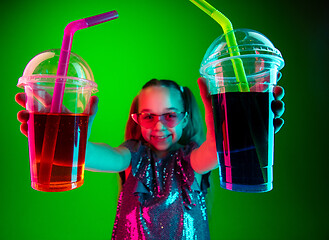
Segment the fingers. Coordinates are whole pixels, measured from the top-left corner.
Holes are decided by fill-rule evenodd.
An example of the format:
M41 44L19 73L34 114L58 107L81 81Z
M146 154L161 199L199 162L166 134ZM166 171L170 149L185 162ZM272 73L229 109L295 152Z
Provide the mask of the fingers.
M269 88L269 85L267 84L265 84L261 82L260 82L258 83L257 83L252 86L250 86L250 92L267 92Z
M24 134L27 138L28 136L28 127L27 123L22 123L20 126L20 130L22 134Z
M199 78L198 81L198 83L200 91L200 95L204 105L206 111L211 111L211 100L209 94L208 96L208 91L206 83L204 78Z
M207 87L205 81L205 79L201 77L199 78L197 79L199 80L197 80L200 91L200 96L201 94L202 99L207 97L208 93L207 91Z
M23 111L19 111L17 115L18 122L19 121L22 123L27 122L29 118L29 114L27 110L21 110Z
M52 95L47 92L47 91L39 89L38 91L33 91L33 98L34 96L33 102L34 106L36 106L42 104L43 107L49 109L51 107L52 101Z
M27 131L28 133L28 126L27 122L29 118L29 114L27 110L21 110L23 111L19 111L17 115L17 119L21 122L20 129L21 132L26 136L28 136Z
M91 96L85 108L85 109L84 113L87 114L89 113L90 116L94 116L97 113L98 109L98 102L99 100L97 96Z
M27 122L29 118L29 114L27 110L23 110L18 112L17 117L18 121L22 122L21 123L20 128L20 130L27 138L28 134L28 127ZM26 108L26 94L24 93L17 93L15 96L15 101L20 105L25 108Z
M25 108L26 108L26 94L24 93L17 93L15 96L15 101L20 105Z
M273 100L271 104L271 108L273 112L275 115L275 117L281 117L283 114L285 110L284 102L283 102L279 100Z
M91 97L86 108L87 109L91 108L90 109L90 115L89 119L88 128L87 141L89 138L91 133L91 129L97 112L98 110L98 104L99 98L96 96L91 96Z
M273 121L275 133L277 133L282 127L284 123L284 121L281 117L283 114L285 110L285 106L283 101L281 101L284 96L284 89L280 86L275 86L273 90L273 94L275 99L271 104L271 108L273 112L275 115L275 117Z
M99 98L96 96L92 96L90 100L90 113L91 115L95 115L96 114L98 110L98 106Z
M285 92L284 94L284 89L280 86L275 86L273 90L273 93L276 100L281 100L284 96Z
M200 88L200 93L205 109L205 121L207 128L207 140L209 140L211 142L215 142L215 137L214 132L215 134L214 126L214 122L212 109L211 98L209 94L208 93L208 89L206 84L206 80L203 78L199 78L198 80L199 90Z
M284 120L281 118L276 118L273 120L274 128L275 133L277 133L282 127L284 123Z
M281 118L280 118L283 114L285 109L284 108L284 103L280 100L274 100L273 102L272 100L271 106L272 110L275 115L275 117L273 121L275 133L277 133L282 127L284 123L284 120Z

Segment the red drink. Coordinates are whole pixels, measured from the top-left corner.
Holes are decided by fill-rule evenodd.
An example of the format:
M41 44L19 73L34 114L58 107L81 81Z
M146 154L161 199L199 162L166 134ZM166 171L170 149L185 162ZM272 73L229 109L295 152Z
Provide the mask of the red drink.
M42 191L54 192L71 190L82 185L84 180L84 173L85 155L88 126L89 115L85 114L61 114L39 113L30 113L28 133L29 137L30 160L32 188ZM46 142L54 143L50 146L46 146L48 150L42 154L44 140L48 137L52 139ZM47 131L48 136L44 136L45 132L46 124L52 126L55 131L58 130L55 134L51 131ZM46 164L47 171L42 170ZM46 153L53 153L53 156L48 155Z

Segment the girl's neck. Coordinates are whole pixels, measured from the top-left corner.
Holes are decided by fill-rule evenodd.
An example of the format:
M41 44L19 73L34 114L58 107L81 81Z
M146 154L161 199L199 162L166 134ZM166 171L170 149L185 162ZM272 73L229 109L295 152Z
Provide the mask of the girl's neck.
M166 157L169 153L178 149L183 146L177 143L173 144L175 145L170 146L170 148L165 150L159 150L155 149L151 144L151 148L154 152L157 157L157 158L162 159Z

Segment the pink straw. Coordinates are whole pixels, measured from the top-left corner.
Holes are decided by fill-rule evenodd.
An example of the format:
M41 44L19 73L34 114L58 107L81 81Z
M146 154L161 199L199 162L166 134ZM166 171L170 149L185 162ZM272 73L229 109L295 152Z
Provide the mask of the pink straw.
M65 79L67 73L70 56L71 47L74 33L78 30L93 26L104 22L112 20L118 17L118 13L116 11L112 11L106 13L71 22L66 27L64 31L64 35L59 60L57 72L57 78L55 82L54 91L50 113L60 113L62 108L63 97L64 93L66 80ZM58 131L60 122L60 118L53 118L47 117L47 121L46 123L43 143L41 157L39 174L40 176L39 182L46 185L50 182L52 167L54 157L57 138Z
M64 35L59 60L57 72L57 76L64 77L67 75L68 66L69 62L70 54L72 43L74 33L78 30L93 26L98 24L112 20L118 18L118 14L116 10L109 12L90 17L78 20L72 22L67 25L64 31ZM65 79L58 78L55 83L54 92L50 113L60 113L62 105L63 97L65 86Z

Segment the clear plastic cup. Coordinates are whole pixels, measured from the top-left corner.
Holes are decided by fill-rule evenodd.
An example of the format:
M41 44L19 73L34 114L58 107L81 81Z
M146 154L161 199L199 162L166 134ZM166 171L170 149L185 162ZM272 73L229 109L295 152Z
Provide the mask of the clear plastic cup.
M71 53L69 61L67 76L56 76L59 59L60 49L51 49L43 52L37 55L29 62L24 71L23 75L19 80L17 86L24 88L27 98L26 108L29 112L28 129L29 156L30 160L31 185L33 189L41 191L53 192L66 191L76 188L82 185L84 181L84 169L89 115L90 107L88 103L91 95L97 91L97 85L94 81L93 75L91 70L87 63L77 54ZM61 110L59 113L51 113L50 109L56 80L65 82L65 88Z
M273 119L274 115L271 109L271 103L274 99L273 89L280 77L279 71L284 67L284 61L280 52L276 49L269 39L259 32L248 29L235 29L234 32L239 48L227 46L225 33L217 38L208 49L201 64L200 72L203 77L207 79L209 91L212 101L215 128L216 144L219 164L220 184L222 188L235 191L246 192L263 192L270 191L273 187L274 134ZM241 61L243 65L247 82L239 82L235 76L234 65L235 61ZM232 56L229 51L239 51L240 55Z

